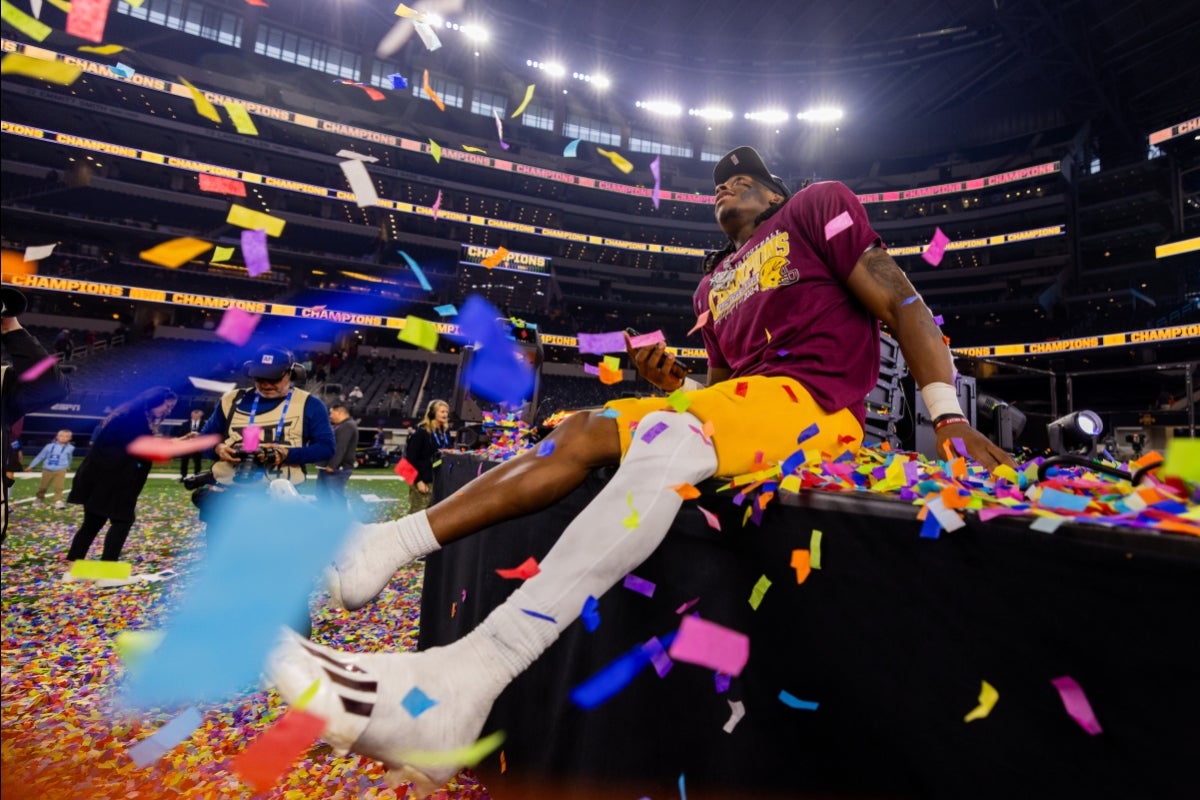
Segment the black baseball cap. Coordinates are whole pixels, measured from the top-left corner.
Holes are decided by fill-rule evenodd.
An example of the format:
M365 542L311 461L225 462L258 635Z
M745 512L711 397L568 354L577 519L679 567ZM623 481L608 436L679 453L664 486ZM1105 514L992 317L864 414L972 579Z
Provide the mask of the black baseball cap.
M771 173L760 156L754 148L747 146L741 146L727 153L717 162L713 172L714 186L724 183L736 175L742 174L750 176L773 188L788 198L791 193L782 179Z
M0 287L0 316L7 317L17 317L27 309L27 301L24 295L16 289L8 286Z
M280 379L292 369L293 359L291 352L283 348L271 346L263 346L253 359L245 363L246 372L250 377L275 381Z

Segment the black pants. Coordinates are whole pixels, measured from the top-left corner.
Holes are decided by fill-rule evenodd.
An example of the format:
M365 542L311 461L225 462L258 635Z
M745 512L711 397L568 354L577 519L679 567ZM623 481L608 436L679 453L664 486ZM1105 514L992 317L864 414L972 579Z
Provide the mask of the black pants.
M186 454L180 457L181 477L185 477L190 474L197 474L201 472L202 468L202 455L198 452L196 453ZM194 466L190 473L188 470L188 464L190 460Z
M84 520L73 539L67 556L68 560L85 560L94 540L107 520L104 516L85 511ZM105 537L101 560L108 561L118 561L122 550L133 523L112 521Z

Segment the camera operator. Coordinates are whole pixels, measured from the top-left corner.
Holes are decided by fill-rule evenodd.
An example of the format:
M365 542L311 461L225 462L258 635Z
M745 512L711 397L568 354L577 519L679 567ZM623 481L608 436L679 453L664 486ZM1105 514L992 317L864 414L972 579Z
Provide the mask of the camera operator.
M264 346L243 368L254 381L254 389L237 389L224 394L201 433L222 435L223 441L213 448L217 460L210 472L185 481L185 486L194 489L193 502L200 510L201 520L207 522L210 504L224 492L234 488L253 488L265 490L270 481L283 478L297 485L305 480L305 465L328 460L334 454L335 440L327 408L321 400L292 384L305 380L303 367L296 363L290 351L275 346ZM252 426L261 431L257 447L248 451L243 448L245 431Z

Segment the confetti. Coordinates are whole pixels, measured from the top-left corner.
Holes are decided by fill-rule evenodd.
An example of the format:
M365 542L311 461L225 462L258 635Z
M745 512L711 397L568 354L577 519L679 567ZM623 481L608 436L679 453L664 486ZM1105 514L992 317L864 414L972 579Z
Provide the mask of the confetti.
M434 103L437 108L441 111L445 111L445 104L438 94L433 89L430 83L428 70L424 70L422 88L425 93Z
M271 268L268 252L266 231L261 229L254 230L243 230L241 234L241 248L248 274L253 277L269 272Z
M432 204L431 209L432 216L435 221L437 220L442 205L443 195L442 190L439 189L434 203Z
M785 690L781 690L778 696L779 700L789 707L804 710L817 710L819 703L811 701L802 700L796 697Z
M625 333L618 331L603 333L577 333L578 346L580 354L601 354L617 352L625 352L626 348Z
M545 457L551 455L555 449L555 442L552 440L545 440L539 444L536 453L536 457Z
M593 632L599 627L601 620L599 612L599 604L596 598L592 596L588 596L581 612L581 618L585 627L588 632Z
M169 268L177 268L214 248L211 243L199 239L188 237L182 237L165 242L138 254L140 259Z
M460 766L473 767L501 746L505 739L505 732L496 731L471 745L448 751L422 751L416 750L400 751L398 755L408 764L419 767L456 767Z
M498 266L507 259L510 253L505 247L501 247L485 258L480 262L482 266L490 269Z
M660 207L661 189L660 156L656 156L649 166L650 171L654 178L654 185L652 193L652 201L656 210Z
M258 425L247 425L242 430L242 448L247 451L253 451L257 450L261 441L262 433L262 427Z
M753 609L758 610L765 595L773 583L764 575L759 578L753 588L749 599L749 603Z
M596 152L605 157L619 170L625 174L629 174L634 168L632 163L616 152L597 147Z
M416 261L403 250L397 250L398 254L402 256L418 281L422 288L426 291L432 291L431 285Z
M416 718L429 709L436 705L438 701L431 698L427 695L418 687L413 686L401 701L402 707L408 712L411 717Z
M69 573L71 577L87 580L118 579L130 578L132 570L132 565L126 562L81 560L73 561Z
M721 527L717 516L703 507L697 506L698 510L702 513L709 527L714 529L720 531Z
M434 311L439 314L439 316L444 317L455 316L458 312L456 306L452 304L444 304L446 305L435 306Z
M3 20L33 40L40 42L49 36L53 29L35 18L28 15L7 0L3 0L0 6L1 14ZM20 54L11 54L4 59L5 66L11 56ZM75 68L76 76L81 73L81 69ZM40 59L33 59L26 56L21 56L32 61Z
M582 140L583 139L577 138L566 145L563 152L563 157L573 158L577 157L577 149Z
M439 38L433 28L425 22L419 21L414 21L414 28L421 41L430 52L435 51L442 46Z
M25 249L23 260L26 262L35 261L39 261L51 255L58 243L52 243L52 244L36 246L29 246Z
M848 211L844 211L826 223L824 231L826 241L828 241L838 234L852 227L854 223Z
M405 325L398 335L399 340L425 350L435 351L439 338L437 330L434 323L415 316L410 315L405 318Z
M632 574L627 574L623 582L624 588L652 598L656 589L656 585L652 582L641 578Z
M242 197L246 197L246 189L243 182L235 179L203 173L199 173L198 177L200 190L203 191Z
M231 761L230 769L257 791L265 791L273 786L278 780L321 734L325 726L325 720L310 713L291 708L278 721Z
M1081 686L1072 677L1064 675L1054 679L1051 682L1059 694L1067 713L1086 731L1093 736L1102 733L1102 729Z
M522 101L511 115L511 118L515 118L519 116L523 113L533 97L535 88L535 84L530 84L526 89L524 97Z
M441 146L433 139L429 139L429 151L436 163L440 163L440 161L442 150Z
M943 233L940 228L935 229L935 233L930 243L922 253L922 257L926 262L935 267L939 265L943 259L946 246L950 243L950 239Z
M70 10L67 16L65 27L66 33L89 41L98 42L103 41L110 0L71 0Z
M405 482L411 485L415 484L418 473L417 469L405 458L401 459L392 470Z
M230 306L225 312L215 331L217 336L239 346L243 346L248 343L261 318L260 315L245 311L235 306Z
M695 616L685 616L681 621L677 636L668 651L674 660L706 667L731 676L739 676L749 657L749 637L739 632Z
M191 95L196 110L199 115L215 123L220 124L221 120L219 113L214 106L201 91L186 79L181 76L178 78L188 89Z
M810 555L810 565L812 569L821 569L821 546L823 534L820 530L815 529L811 532L809 549Z
M377 205L379 199L373 182L363 161L355 159L340 162L339 165L355 197L355 203L359 208Z
M394 73L387 76L393 90L405 90L408 86L408 81L401 73Z
M496 126L498 140L503 150L508 150L510 146L504 141L503 130L503 124L497 110L493 110L493 114Z
M998 693L996 689L986 681L982 681L981 690L978 699L978 706L964 716L964 722L969 722L987 717L991 712L998 699Z
M706 309L700 314L699 314L693 327L689 330L687 335L689 336L706 325L710 317L710 310Z
M138 767L143 768L159 760L168 752L182 742L190 738L204 720L196 708L190 707L162 727L152 735L134 745L126 751Z
M19 382L27 382L34 381L57 363L58 359L56 355L49 355L35 363L18 376Z
M540 570L537 560L531 556L515 568L503 569L495 569L496 572L501 578L526 580L538 574Z
M642 441L649 443L654 441L655 438L667 430L669 426L664 422L658 422L642 433L639 437Z
M237 132L245 135L258 136L258 131L245 106L239 103L232 102L223 104Z
M257 211L232 203L226 219L227 223L246 229L261 229L266 231L269 236L276 237L281 235L285 226L285 221L281 219L262 212Z
M700 492L694 485L687 483L682 483L669 487L678 493L683 500L695 499L701 496Z
M161 463L169 461L182 455L209 450L221 442L223 437L216 434L209 434L188 439L176 439L152 436L140 436L131 441L125 449L128 454L154 462Z
M8 53L0 63L0 74L7 75L22 75L60 85L69 85L75 82L82 73L82 68L64 62L52 61L46 61L17 53Z
M658 637L651 637L642 647L659 677L663 678L669 673L673 666L673 662L670 658Z
M730 717L722 728L725 733L732 733L735 728L745 715L745 709L743 701L735 701L729 700L728 703L730 707Z
M209 391L221 394L234 390L238 385L234 382L224 382L189 376L188 380L191 382L194 387L203 391Z
M811 566L810 551L801 549L793 549L790 565L796 572L797 584L803 584L811 572Z

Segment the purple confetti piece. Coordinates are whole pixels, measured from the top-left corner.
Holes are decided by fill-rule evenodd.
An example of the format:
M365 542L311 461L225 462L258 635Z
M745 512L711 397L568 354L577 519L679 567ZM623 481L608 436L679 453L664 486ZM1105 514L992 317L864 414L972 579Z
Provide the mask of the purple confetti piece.
M800 433L797 439L797 444L803 443L803 442L819 433L820 429L818 423L813 423Z
M625 578L623 584L625 588L643 595L647 597L653 597L656 587L654 583L636 576L632 574L628 574Z
M642 441L649 443L651 442L661 434L667 430L669 426L664 422L660 421L644 432L640 437Z
M655 670L660 678L664 678L669 672L673 666L673 662L658 637L653 637L642 645L642 650L649 658Z
M919 299L919 295L914 295L907 298L902 302L902 306L906 306L911 304L915 302Z
M714 672L714 683L716 691L719 694L728 691L731 683L731 675L720 672Z
M461 603L465 603L467 596L467 591L465 588L461 590Z
M51 355L42 359L30 367L18 377L19 382L28 382L36 379L57 363L57 356Z
M959 455L966 456L968 451L962 437L952 437L951 441L953 446Z
M584 364L583 367L584 373L597 376L599 375L599 369L598 365Z
M552 440L546 440L541 442L536 452L537 457L543 457L551 455L555 449L555 442Z
M790 351L786 349L782 349L776 352L777 357L785 357L789 355Z
M603 354L613 352L624 352L626 348L625 341L625 336L623 332L618 331L597 334L581 333L577 334L579 353L584 354Z
M940 326L944 324L944 317L941 315L936 315L932 318L936 325Z
M496 124L498 139L502 149L507 150L510 148L509 144L504 141L503 134L503 124L499 116L497 111L493 110L493 113Z
M248 230L241 231L241 247L244 261L248 272L252 278L270 271L270 265L267 248L267 232L262 229Z
M654 160L650 163L649 168L654 178L654 185L652 195L653 206L658 209L660 205L661 191L660 157L656 156Z

